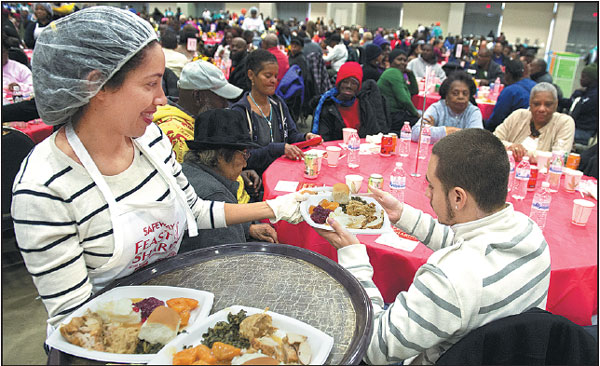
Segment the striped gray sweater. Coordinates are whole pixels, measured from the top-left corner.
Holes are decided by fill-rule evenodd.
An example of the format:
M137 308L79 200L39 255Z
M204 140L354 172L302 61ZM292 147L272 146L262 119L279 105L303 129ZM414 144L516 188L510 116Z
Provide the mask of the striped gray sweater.
M108 205L97 187L84 168L58 149L55 143L56 133L35 147L23 163L13 185L13 200L11 209L17 242L27 268L32 277L49 315L48 323L54 326L89 299L93 292L87 270L98 268L107 262L113 254L114 242ZM133 202L137 203L160 201L173 194L164 180L145 155L136 148L133 162L129 168L115 176L104 176L117 202ZM145 131L152 136L150 146L170 169L184 192L200 228L225 227L224 203L205 201L198 198L193 188L188 182L174 156L169 140L156 125L152 124Z
M372 281L373 269L370 264L365 245L353 245L338 250L338 261L362 283L372 301L374 309L374 332L364 361L373 364L388 364L404 360L406 364L432 364L449 348L469 332L493 320L520 313L532 307L545 309L550 275L550 253L546 242L539 227L526 216L515 211L510 203L503 210L482 219L449 227L438 223L434 218L405 204L397 227L414 236L434 251L426 263L417 270L412 284L409 289L398 294L394 303L384 311L382 296Z

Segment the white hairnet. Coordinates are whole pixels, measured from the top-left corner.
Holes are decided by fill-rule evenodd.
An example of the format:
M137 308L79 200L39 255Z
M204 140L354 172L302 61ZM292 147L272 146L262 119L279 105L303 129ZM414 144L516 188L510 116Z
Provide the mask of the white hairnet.
M36 105L41 118L47 125L59 125L70 121L72 116L93 97L122 66L150 42L157 39L156 34L149 23L129 11L107 6L96 6L79 11L53 22L43 30L36 42L32 59L32 71ZM89 73L95 70L99 72L97 80L88 80Z

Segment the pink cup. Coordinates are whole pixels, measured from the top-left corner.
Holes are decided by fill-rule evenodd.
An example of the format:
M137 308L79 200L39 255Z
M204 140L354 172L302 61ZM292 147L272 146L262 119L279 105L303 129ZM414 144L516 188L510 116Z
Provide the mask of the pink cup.
M594 203L584 199L576 199L572 202L574 203L573 207L572 218L572 224L579 226L585 226L593 209L596 205Z
M326 148L327 152L327 162L329 167L337 167L338 162L341 152L341 148L337 146L329 146Z
M357 132L357 130L352 128L344 128L342 129L343 135L343 140L345 145L349 144L348 143L349 138L352 132Z

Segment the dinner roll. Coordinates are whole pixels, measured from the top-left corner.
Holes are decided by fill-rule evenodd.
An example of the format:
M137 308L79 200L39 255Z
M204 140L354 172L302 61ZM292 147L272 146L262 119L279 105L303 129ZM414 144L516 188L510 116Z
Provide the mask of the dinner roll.
M139 338L152 344L156 343L165 344L177 336L181 319L178 313L174 310L168 307L162 306L158 306L150 315L146 321L142 326L139 333Z
M332 191L333 201L334 201L340 204L347 204L349 201L349 195L350 191L348 186L346 184L342 183L337 183L333 185Z

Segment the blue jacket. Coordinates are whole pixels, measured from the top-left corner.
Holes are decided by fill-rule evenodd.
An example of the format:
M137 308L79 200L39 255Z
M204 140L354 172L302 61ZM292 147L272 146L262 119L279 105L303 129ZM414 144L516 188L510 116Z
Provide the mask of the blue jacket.
M529 78L525 78L504 88L498 97L496 104L490 117L485 123L485 128L493 132L498 125L499 125L514 111L518 109L527 109L529 106L530 90L537 84Z

